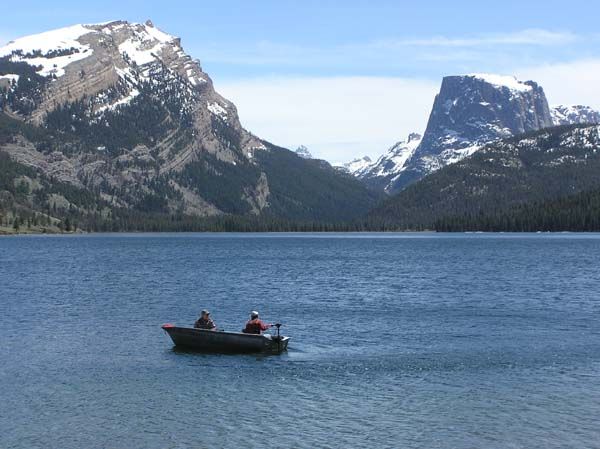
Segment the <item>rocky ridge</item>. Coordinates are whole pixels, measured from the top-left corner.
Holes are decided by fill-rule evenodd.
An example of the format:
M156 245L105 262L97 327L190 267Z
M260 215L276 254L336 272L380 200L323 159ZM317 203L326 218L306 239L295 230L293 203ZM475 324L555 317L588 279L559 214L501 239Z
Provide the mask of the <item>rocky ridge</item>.
M63 182L98 191L110 203L120 207L138 207L150 197L157 203L167 203L160 210L194 215L243 214L260 214L269 210L274 192L271 186L271 176L260 162L269 156L258 157L260 153L283 151L258 138L241 126L235 106L216 92L211 79L203 70L199 62L184 51L180 39L160 30L149 20L144 24L114 21L102 24L78 25L18 39L0 48L0 109L7 117L37 128L37 140L22 134L0 148L17 161L36 168ZM318 177L341 176L320 165ZM287 204L302 210L302 201L297 198ZM303 165L299 157L289 163ZM313 215L316 211L303 208Z

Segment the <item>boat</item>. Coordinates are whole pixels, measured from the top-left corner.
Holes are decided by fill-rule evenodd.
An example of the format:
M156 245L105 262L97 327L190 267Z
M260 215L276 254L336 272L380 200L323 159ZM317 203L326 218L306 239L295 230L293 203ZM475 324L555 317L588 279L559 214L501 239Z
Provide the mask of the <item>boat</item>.
M251 334L232 332L228 332L220 330L208 330L184 327L179 327L169 323L161 326L164 331L169 335L173 342L178 347L183 347L203 352L222 353L255 353L280 354L287 350L288 342L291 337L279 335L279 327L282 325L276 325L277 329L277 335L263 334Z

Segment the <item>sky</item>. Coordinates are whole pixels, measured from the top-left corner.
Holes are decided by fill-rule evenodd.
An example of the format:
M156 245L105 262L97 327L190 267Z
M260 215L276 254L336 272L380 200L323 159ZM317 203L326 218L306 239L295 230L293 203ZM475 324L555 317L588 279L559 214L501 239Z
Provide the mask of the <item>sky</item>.
M551 104L585 104L600 109L600 2L575 0L515 1L490 2L461 0L445 1L330 0L276 1L265 0L177 1L115 1L91 2L56 0L52 2L34 0L12 3L0 13L0 45L14 38L78 23L96 23L119 19L140 22L151 19L158 28L182 38L182 44L187 53L200 60L203 68L211 76L218 91L237 105L243 126L262 138L292 149L304 144L316 156L335 162L343 162L365 155L376 157L413 131L424 132L432 104L443 76L479 72L514 75L523 80L533 79L543 86Z

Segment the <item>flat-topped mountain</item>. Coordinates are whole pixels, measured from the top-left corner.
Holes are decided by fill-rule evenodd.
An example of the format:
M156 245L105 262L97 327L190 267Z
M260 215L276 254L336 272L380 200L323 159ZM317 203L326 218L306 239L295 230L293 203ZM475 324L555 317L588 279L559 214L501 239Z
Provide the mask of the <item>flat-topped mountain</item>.
M369 185L384 189L388 193L396 193L412 183L445 166L459 161L472 154L487 143L512 136L558 125L599 123L600 113L586 106L560 106L550 109L543 88L532 81L522 82L513 77L487 74L473 74L461 76L450 76L443 79L439 94L436 96L425 132L417 146L404 142L395 145L375 162L352 173Z
M532 81L522 82L510 77L482 74L461 76L450 76L443 79L439 94L436 96L426 129L422 140L400 175L388 190L397 191L428 174L444 166L455 162L471 154L483 145L491 141L552 126L552 117L543 89Z

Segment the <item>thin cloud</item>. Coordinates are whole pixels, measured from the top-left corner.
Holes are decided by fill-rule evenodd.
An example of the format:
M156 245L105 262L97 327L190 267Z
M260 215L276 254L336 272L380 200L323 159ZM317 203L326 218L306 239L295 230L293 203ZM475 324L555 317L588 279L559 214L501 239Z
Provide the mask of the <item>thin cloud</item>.
M572 44L580 40L581 37L571 32L558 32L541 29L527 29L516 32L497 34L488 34L469 37L462 37L456 38L443 36L439 36L423 39L406 39L377 41L374 46L387 47L408 47L412 46L423 47L468 47L516 45L533 46L544 46L565 45Z
M216 83L217 90L236 104L243 125L252 132L274 143L290 148L305 144L315 156L334 162L343 162L365 154L375 158L391 145L414 131L423 132L436 93L439 87L439 81L384 77L290 77L263 77L252 79Z
M306 145L315 156L334 162L342 162L366 155L376 158L395 142L405 138L410 131L423 132L435 97L442 79L413 79L393 77L350 77L265 77L216 83L216 88L237 105L243 125L261 137L288 148L295 148L301 144ZM534 80L543 87L551 104L584 104L600 110L600 89L596 89L597 81L600 77L600 57L561 63L534 65L517 68L507 66L502 72L515 75L522 80Z
M429 66L435 62L450 61L467 63L506 60L518 64L521 57L521 66L530 62L529 58L538 58L549 51L556 55L573 49L577 44L592 45L597 39L592 35L581 35L567 31L557 31L541 29L527 29L509 33L495 33L467 36L434 36L423 38L406 38L378 40L361 43L351 43L329 46L311 46L263 41L224 47L220 45L205 45L197 51L205 62L222 64L254 66L272 66L276 72L282 68L297 67L308 70L313 69L327 69L339 73L356 73L356 69L373 72L395 70L405 73L412 68L416 74L422 67L419 63ZM413 67L407 67L406 61L413 61Z

